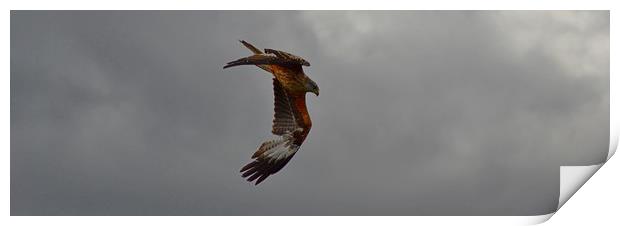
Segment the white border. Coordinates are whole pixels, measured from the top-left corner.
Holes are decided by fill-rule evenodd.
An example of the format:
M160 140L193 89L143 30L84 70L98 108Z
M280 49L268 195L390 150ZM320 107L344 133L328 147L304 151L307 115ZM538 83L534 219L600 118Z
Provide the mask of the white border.
M154 0L127 1L119 0L97 1L62 0L58 1L30 0L11 2L8 8L15 10L31 10L35 9L56 10L172 10L531 10L604 10L611 9L612 1L598 0L579 1L575 0L528 0L514 1L474 0L465 1L451 0L417 1L411 0L386 0L378 1L362 0L334 1L324 0L304 1L282 0L264 0L260 1L244 0L211 2L196 0L184 0L176 1Z
M2 139L5 149L3 158L2 179L5 186L1 186L3 203L0 209L4 214L2 219L3 225L82 225L86 223L90 225L134 224L168 225L173 224L246 225L250 224L255 225L291 224L312 225L328 223L332 224L390 225L429 224L472 225L505 223L509 222L519 224L538 223L547 219L552 215L517 217L389 217L228 217L8 217L10 210L10 171L10 152L9 83L9 67L10 53L9 34L10 16L5 14L2 25L2 38L4 42L2 66L7 75L2 85L2 115L3 133ZM121 9L126 10L152 10L156 9L169 10L248 9L346 9L369 10L392 9L416 9L420 10L439 9L449 10L466 9L499 10L503 9L572 10L576 9L585 10L612 10L612 37L617 37L618 20L614 15L616 7L611 1L593 0L586 1L564 0L545 1L541 0L502 1L482 0L459 1L455 0L439 0L423 2L409 1L327 1L323 0L307 1L257 1L243 0L210 2L193 0L169 1L156 0L150 1L125 1L119 0L95 1L78 1L74 0L62 1L21 1L11 2L5 5L6 10L34 10L50 9L61 10L95 10ZM611 46L611 80L612 85L611 110L614 116L619 112L614 90L618 90L614 66L614 53L618 52L612 41ZM610 144L610 150L616 150L617 144L619 122L612 116L611 137L610 141L615 141L614 145ZM599 187L615 186L618 170L611 177L598 180L604 184ZM616 205L602 200L596 205L582 208L611 208ZM571 218L579 218L579 214L564 216Z

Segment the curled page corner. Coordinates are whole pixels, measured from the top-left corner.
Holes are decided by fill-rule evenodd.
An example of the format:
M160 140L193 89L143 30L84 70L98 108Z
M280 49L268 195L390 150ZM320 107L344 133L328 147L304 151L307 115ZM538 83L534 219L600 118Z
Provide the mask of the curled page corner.
M585 184L585 182L605 163L600 163L600 164L584 166L561 166L560 173L560 191L557 210L559 210L576 192L579 188Z

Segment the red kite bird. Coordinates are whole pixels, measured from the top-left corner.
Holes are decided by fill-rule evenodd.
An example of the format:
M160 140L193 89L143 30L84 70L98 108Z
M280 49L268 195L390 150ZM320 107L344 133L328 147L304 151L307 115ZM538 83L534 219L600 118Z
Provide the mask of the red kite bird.
M265 141L252 156L254 160L241 169L242 176L251 182L256 180L255 185L259 184L269 176L276 173L286 165L299 149L311 129L312 123L306 107L305 94L309 91L319 96L319 87L303 71L302 66L311 66L308 62L300 57L279 50L267 49L263 52L245 41L239 41L254 53L254 55L227 63L223 68L227 68L240 65L254 65L274 75L273 86L275 99L274 116L272 131L276 138Z

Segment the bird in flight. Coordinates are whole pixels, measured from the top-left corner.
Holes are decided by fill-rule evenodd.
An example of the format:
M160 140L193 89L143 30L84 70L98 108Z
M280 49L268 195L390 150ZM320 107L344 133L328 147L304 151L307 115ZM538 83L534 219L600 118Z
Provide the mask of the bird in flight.
M247 42L240 40L243 45L252 51L253 55L227 63L223 68L227 68L242 65L255 65L273 75L274 106L275 111L272 128L272 132L276 137L263 142L258 149L252 156L253 161L241 168L242 177L250 182L255 181L256 186L269 176L278 172L291 160L306 138L311 128L312 124L305 102L305 93L310 92L319 95L319 87L303 71L302 66L310 66L309 62L302 58L286 52L272 49L266 49L262 51Z

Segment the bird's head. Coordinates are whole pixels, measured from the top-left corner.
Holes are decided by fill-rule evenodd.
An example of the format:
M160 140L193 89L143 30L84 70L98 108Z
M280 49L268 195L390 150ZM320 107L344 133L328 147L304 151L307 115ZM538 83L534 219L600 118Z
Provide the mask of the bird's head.
M315 94L317 96L319 96L319 88L317 84L313 81L310 79L308 79L306 83L306 92L311 92Z

